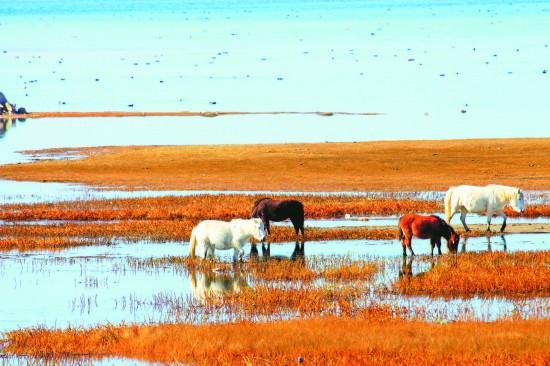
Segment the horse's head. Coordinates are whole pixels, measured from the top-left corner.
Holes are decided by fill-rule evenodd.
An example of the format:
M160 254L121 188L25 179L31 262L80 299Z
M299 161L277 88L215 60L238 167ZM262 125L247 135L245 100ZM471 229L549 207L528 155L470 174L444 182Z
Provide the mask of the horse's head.
M252 207L251 216L252 218L257 217L260 215L259 208L260 208L259 206L261 202L266 200L270 200L270 198L268 197L264 197L259 199L254 202Z
M516 193L514 199L510 200L510 204L513 210L517 212L523 212L525 209L525 201L524 194L519 188Z
M265 238L266 234L265 233L265 228L264 224L262 220L258 218L253 218L252 221L254 226L253 235L253 236L256 240L261 241Z
M449 239L447 242L447 247L450 253L455 253L458 251L458 247L460 239L460 236L453 230L450 235Z

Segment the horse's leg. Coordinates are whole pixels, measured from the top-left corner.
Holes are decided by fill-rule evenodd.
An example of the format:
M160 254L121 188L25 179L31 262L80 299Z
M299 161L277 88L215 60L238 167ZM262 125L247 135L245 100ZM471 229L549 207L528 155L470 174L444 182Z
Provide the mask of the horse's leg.
M412 256L415 256L415 254L412 248L412 235L407 238L407 245L410 251Z
M255 243L252 243L251 245L250 254L250 258L253 259L257 260L259 256L258 248L257 247Z
M500 232L504 232L504 231L506 227L507 221L507 217L503 211L502 210L497 214L502 217L503 217L503 223L501 227Z
M433 253L436 242L435 244L435 238L430 238L431 251L431 255L433 258Z
M209 244L207 241L203 241L202 244L204 251L204 259L207 259L208 256Z
M269 220L265 219L264 218L264 222L263 220L265 228L269 236L271 234L270 231L270 225Z
M407 246L406 241L407 241L407 237L405 235L402 239L403 255L405 258L407 255L406 250Z
M264 246L264 243L262 243L262 257L269 257L270 255L270 243L268 240L267 245L268 246Z
M233 262L237 262L237 259L239 255L239 250L238 248L234 248Z
M290 219L293 225L295 232L296 237L300 236L299 235L300 226L299 223L299 219L294 217L293 217Z
M466 232L470 231L470 230L467 225L465 220L466 218L467 211L465 209L461 209L461 214L460 219L462 223L464 228Z
M493 210L489 208L487 210L487 227L486 231L489 232L491 232L491 228L490 227L493 214Z
M438 250L438 255L441 255L442 254L441 249L441 238L437 238L436 241L437 246Z

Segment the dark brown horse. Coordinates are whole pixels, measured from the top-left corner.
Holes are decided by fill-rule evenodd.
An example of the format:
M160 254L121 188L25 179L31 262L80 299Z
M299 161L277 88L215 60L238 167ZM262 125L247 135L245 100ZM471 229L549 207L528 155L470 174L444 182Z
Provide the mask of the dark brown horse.
M270 198L261 198L254 202L254 203L251 215L252 218L261 218L269 235L270 233L269 221L274 221L278 222L290 219L295 229L296 235L299 235L299 230L304 236L304 210L303 205L300 201L294 200L274 200Z
M406 214L399 219L398 232L398 238L402 241L403 251L403 255L406 256L406 248L408 247L412 255L415 255L411 245L413 236L422 239L430 239L432 257L435 245L437 245L438 253L441 254L441 236L447 240L447 247L449 251L455 253L458 247L460 236L455 232L453 228L442 219L435 215L426 216L413 214Z

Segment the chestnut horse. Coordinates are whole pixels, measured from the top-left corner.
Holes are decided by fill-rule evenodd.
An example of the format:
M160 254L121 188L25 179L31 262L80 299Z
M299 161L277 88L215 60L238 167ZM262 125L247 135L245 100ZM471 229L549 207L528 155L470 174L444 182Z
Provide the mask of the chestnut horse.
M251 214L251 218L260 218L263 222L268 234L270 234L270 230L269 221L283 221L289 218L294 227L297 237L299 234L299 230L304 236L304 210L303 205L300 201L294 200L276 200L269 198L262 198L255 201Z
M441 236L447 240L447 247L449 251L455 253L458 247L460 237L451 226L446 223L443 219L435 215L426 216L414 214L406 214L399 219L398 232L398 238L402 241L403 251L403 256L406 256L406 248L408 247L412 255L415 255L411 245L413 236L422 239L430 239L431 247L431 255L433 256L434 247L437 245L439 255L441 255Z

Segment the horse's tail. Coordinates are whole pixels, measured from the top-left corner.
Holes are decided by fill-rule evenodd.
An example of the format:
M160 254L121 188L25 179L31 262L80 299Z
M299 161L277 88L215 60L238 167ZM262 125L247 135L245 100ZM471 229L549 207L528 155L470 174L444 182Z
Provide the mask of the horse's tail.
M455 187L450 187L447 192L445 198L445 220L450 226L451 214L452 216L451 207L451 203L452 197Z
M397 238L401 241L403 240L404 234L402 229L400 225L398 224Z
M196 236L194 228L191 234L190 241L189 256L192 258L196 257L195 256L195 250L197 241Z

